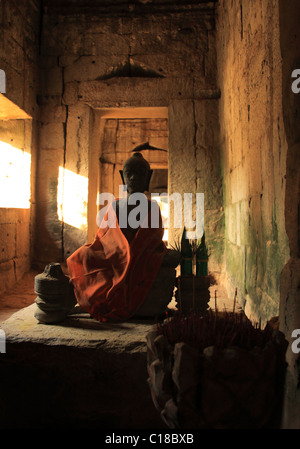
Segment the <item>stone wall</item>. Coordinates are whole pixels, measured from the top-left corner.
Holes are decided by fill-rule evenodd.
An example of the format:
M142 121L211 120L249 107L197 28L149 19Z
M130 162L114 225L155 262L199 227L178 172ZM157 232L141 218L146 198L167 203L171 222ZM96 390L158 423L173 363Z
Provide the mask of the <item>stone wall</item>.
M31 169L26 175L31 180L31 201L27 208L18 207L13 202L11 207L7 200L12 192L2 190L1 194L5 200L0 209L1 248L0 265L0 292L4 291L10 288L30 268L31 248L34 237L35 215L35 191L37 142L38 128L37 124L38 114L37 94L39 87L39 74L38 63L40 15L39 1L34 0L24 1L12 1L1 1L0 10L0 67L6 74L6 93L0 96L1 113L0 132L0 145L3 141L6 146L2 144L1 150L5 152L9 145L17 149L20 153L20 157L30 155ZM17 188L21 196L25 187L22 178L15 177L13 189ZM2 172L4 169L5 162L2 154ZM10 165L14 168L14 164Z
M117 119L168 119L169 135L168 147L169 155L169 192L189 193L204 192L206 200L206 229L212 255L210 265L217 277L221 272L222 250L222 187L220 176L217 103L219 95L216 82L216 63L214 9L213 3L181 5L185 12L179 12L169 3L164 12L150 13L151 5L138 4L138 14L133 11L121 12L117 4L113 14L96 7L59 11L46 2L42 39L42 67L43 87L41 99L42 119L40 139L40 158L38 188L39 227L36 256L42 264L52 259L62 260L83 243L93 238L97 191L100 181L98 162L101 151L101 135L103 123L103 113L111 111ZM57 194L60 189L58 180L61 169L70 171L80 183L88 179L88 188L72 205L82 217L82 226L76 228L62 220L57 205ZM183 231L180 229L170 233L171 243ZM127 138L128 146L126 153L145 140L131 144ZM63 182L63 191L68 190L66 176ZM65 207L69 202L65 199L62 216L66 215Z
M220 0L218 8L217 37L219 83L221 91L220 112L225 224L225 262L229 295L233 297L235 288L238 288L238 297L248 316L257 321L261 319L263 325L270 317L279 315L279 306L280 274L290 255L285 226L285 208L287 143L282 111L282 65L280 49L279 14L278 1L264 0L227 2Z

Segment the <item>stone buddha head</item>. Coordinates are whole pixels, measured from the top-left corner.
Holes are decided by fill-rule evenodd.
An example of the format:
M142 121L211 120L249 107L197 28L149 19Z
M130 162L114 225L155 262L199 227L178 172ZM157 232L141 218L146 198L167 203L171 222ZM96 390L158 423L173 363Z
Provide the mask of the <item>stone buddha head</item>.
M153 171L150 167L149 163L144 158L141 153L134 153L130 158L126 160L123 166L123 170L120 170L120 174L123 182L127 187L128 196L134 193L143 193L149 190L149 185Z

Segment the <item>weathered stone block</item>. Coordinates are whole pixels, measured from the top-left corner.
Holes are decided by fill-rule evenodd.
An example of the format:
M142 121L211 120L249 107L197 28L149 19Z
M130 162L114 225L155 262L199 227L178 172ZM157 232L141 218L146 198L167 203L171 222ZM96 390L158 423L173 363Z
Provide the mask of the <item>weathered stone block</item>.
M17 220L17 209L11 208L0 208L0 224L15 224Z
M0 293L5 292L13 285L16 280L15 274L14 261L12 260L11 260L1 263L0 264Z
M42 106L40 109L40 121L44 124L53 123L62 123L66 122L66 106L60 105L58 105L54 103Z
M0 131L1 141L7 143L13 147L19 149L23 149L25 144L24 140L25 120L14 120L0 120Z
M39 57L39 53L38 49L37 42L38 41L36 36L32 35L33 36L25 36L24 39L24 52L26 56L25 63L27 59L30 63L36 63Z
M50 69L57 66L58 58L57 56L51 55L40 54L39 58L39 62L41 69L47 70L45 69Z
M19 257L14 260L14 264L15 272L16 282L19 282L23 277L25 272L26 273L30 270L31 266L31 263L29 255L27 255L23 257Z
M65 140L64 131L64 127L62 123L48 123L46 124L42 124L40 128L40 147L44 149L56 149L64 147Z
M10 30L14 40L21 48L23 45L23 37L24 19L17 7L12 3L3 5L5 16L5 22L6 34L9 34L7 30Z
M6 350L10 360L1 356L1 382L7 386L1 390L1 403L5 405L5 413L1 410L1 426L11 426L16 420L26 427L51 425L58 426L110 429L162 429L166 427L162 422L153 404L147 382L146 343L146 336L152 327L152 322L137 323L133 321L124 323L100 323L92 319L85 313L70 315L62 324L50 325L40 324L34 317L36 305L32 304L11 317L0 325L6 334ZM14 396L19 403L18 412L12 404ZM39 383L32 380L39 378ZM70 369L73 374L70 378Z
M65 20L52 20L52 18L46 15L44 23L41 45L42 52L44 55L59 56L66 54L76 54L80 55L82 51L82 42L85 32L84 26L79 22L75 28L73 21L69 22Z
M63 167L63 161L64 153L63 149L41 149L40 153L39 166L39 175L37 179L37 202L53 201L57 202L57 191L59 175L59 166Z
M57 212L57 202L51 201L45 202L37 202L36 213L39 218L36 223L35 254L38 254L38 260L46 264L52 261L61 261L63 257L62 242L62 222L58 219Z
M88 148L89 148L90 128L90 109L87 105L79 103L80 104L68 106L68 118L67 127L68 129L66 145L65 168L72 171L74 173L88 178L89 163L88 159L89 155Z
M188 56L194 57L195 52L199 52L199 48L206 46L202 39L197 34L192 32L186 34L177 29L172 31L171 33L167 33L162 30L156 33L151 34L143 30L137 34L132 36L131 43L131 54L137 55L141 54L158 53L164 54L168 53L173 55L174 58L179 57L184 54L188 60Z
M21 221L16 224L16 257L25 257L25 256L29 258L30 254L30 244L31 240L30 235L30 224Z
M62 68L57 66L56 67L52 67L41 71L42 79L42 91L43 95L62 95L63 91L63 87Z
M62 99L62 103L65 105L72 105L77 103L79 99L79 86L78 82L69 82L64 85L64 93Z
M23 47L19 44L16 41L10 33L6 32L3 39L4 41L4 56L6 60L10 67L11 67L19 73L21 72L20 67L21 66L22 68L24 59L23 51Z
M169 158L169 163L170 193L174 192L185 193L189 192L194 193L195 191L195 176L196 162L195 155L194 136L196 128L193 111L193 102L188 100L184 101L174 101L169 108L169 127L172 131L169 138L170 151ZM180 172L176 169L179 165L181 168ZM181 126L177 126L180 122Z
M57 57L53 57L55 56L50 57L50 58L54 58L55 62L53 65L53 63L51 64L52 66L57 64L57 60L58 61L58 65L65 68L66 67L73 64L74 63L79 59L79 56L75 54L64 54ZM48 58L46 58L46 64L48 59Z
M165 107L173 100L191 98L193 90L193 80L182 77L172 79L142 78L115 78L105 81L82 82L79 86L79 96L80 100L96 107L114 107L119 106L128 107L132 106L139 107Z
M37 101L37 97L36 93L39 88L39 69L37 65L32 62L25 61L24 66L25 64L24 75L24 109L32 118L37 119L39 118L39 113Z
M112 62L107 60L106 61L96 56L81 56L73 62L65 67L64 72L64 82L67 83L75 81L82 81L95 80L98 76L103 76L110 66L111 66Z
M16 237L15 239L16 231L16 224L0 224L0 238L1 244L0 249L1 247L0 256L0 262L7 261L14 258L16 254Z
M93 34L85 33L83 41L83 54L90 55L94 55L109 56L114 55L125 56L130 53L130 37L126 35L105 33L101 32L99 33L93 32Z

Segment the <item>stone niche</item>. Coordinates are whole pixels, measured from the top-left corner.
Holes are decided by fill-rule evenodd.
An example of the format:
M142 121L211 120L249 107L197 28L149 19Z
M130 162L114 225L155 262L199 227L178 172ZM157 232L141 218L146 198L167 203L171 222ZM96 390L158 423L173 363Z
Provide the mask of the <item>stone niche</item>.
M172 9L167 14L138 16L133 15L120 16L98 15L86 9L82 14L64 14L52 15L50 5L46 8L41 49L43 88L40 95L41 115L38 197L37 247L36 258L42 266L52 261L65 260L76 248L92 240L96 232L97 198L102 189L115 193L120 182L118 172L124 160L135 147L146 142L165 151L143 152L154 170L159 170L162 177L153 188L166 187L168 193L192 193L195 200L196 191L205 195L205 232L211 248L210 269L218 279L222 273L223 241L222 182L220 176L218 113L218 100L220 95L216 82L216 65L214 4L204 4L181 13ZM173 212L171 208L170 217L169 243L173 244L183 230L172 228ZM155 172L153 179L154 184L159 173Z

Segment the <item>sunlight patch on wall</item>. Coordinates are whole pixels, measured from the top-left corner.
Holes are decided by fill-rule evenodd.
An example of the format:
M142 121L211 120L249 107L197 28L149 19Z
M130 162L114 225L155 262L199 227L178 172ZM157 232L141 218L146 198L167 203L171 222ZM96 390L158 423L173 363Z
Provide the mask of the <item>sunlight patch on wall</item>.
M59 167L59 174L57 194L57 211L59 220L72 226L78 229L85 230L87 229L87 216L88 182L88 178L82 176L62 167Z
M156 201L158 204L160 208L163 223L164 229L163 240L167 242L168 240L168 231L167 226L169 211L168 196L166 195L153 196L155 195L151 196L151 199Z
M31 172L31 155L23 150L14 147L7 143L0 141L0 208L17 208L28 209L30 208L31 186L30 178Z

